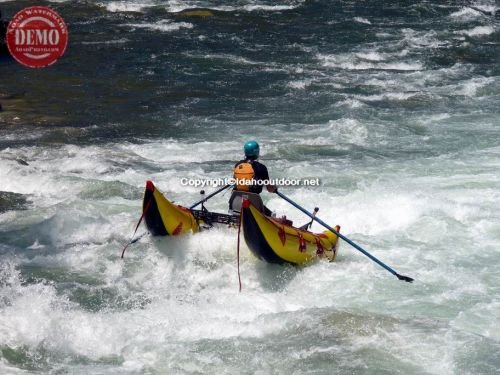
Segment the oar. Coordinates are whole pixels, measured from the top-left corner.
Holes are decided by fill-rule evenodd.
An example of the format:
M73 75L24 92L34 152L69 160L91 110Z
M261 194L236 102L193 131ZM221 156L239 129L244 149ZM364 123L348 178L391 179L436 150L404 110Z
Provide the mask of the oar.
M193 209L197 206L205 202L210 198L214 196L233 185L231 184L227 184L229 185L226 185L216 191L205 197L201 200L189 207L189 209Z
M139 227L147 212L151 205L152 200L153 198L151 197L147 204L145 206L142 213L140 218L136 226L131 240L125 246L122 251L121 257L122 259L124 258L124 254L127 248L131 245L135 243L146 234L147 233L145 233L138 237L134 239L133 238L135 235Z
M345 241L372 260L385 269L394 275L400 280L406 281L411 283L414 279L410 277L398 274L397 272L387 265L375 257L355 243L346 237L335 230L316 216L310 213L305 209L278 191L274 192L282 198L307 215L311 218L316 221L327 229L332 232Z

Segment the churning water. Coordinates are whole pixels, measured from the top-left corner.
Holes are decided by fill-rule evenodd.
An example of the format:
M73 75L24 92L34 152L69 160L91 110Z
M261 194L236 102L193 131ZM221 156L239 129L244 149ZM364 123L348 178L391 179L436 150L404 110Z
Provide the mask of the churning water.
M48 2L68 23L70 42L65 55L51 68L31 70L4 56L0 58L0 275L0 374L398 374L500 374L500 38L498 5L493 0L457 1L193 0L89 1ZM344 242L335 263L318 262L303 268L272 266L255 259L244 246L241 255L242 293L238 292L235 231L219 229L185 237L156 239L146 236L128 249L124 261L119 256L141 213L141 200L145 181L150 178L170 198L187 206L199 199L198 188L182 185L181 178L223 178L231 175L233 163L241 158L242 143L257 138L272 178L320 178L321 187L281 187L282 192L309 209L320 206L318 216L332 225L340 224L344 234L401 273L415 278L414 284L403 283ZM262 193L269 207L301 224L308 219L278 196ZM1 1L0 7L7 18L31 3L27 1ZM228 194L211 199L209 209L226 211Z

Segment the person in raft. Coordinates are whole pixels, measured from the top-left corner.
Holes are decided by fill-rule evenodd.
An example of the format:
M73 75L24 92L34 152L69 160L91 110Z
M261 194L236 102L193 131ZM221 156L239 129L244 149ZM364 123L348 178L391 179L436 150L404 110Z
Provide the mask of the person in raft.
M271 216L271 211L265 207L259 194L262 192L264 185L267 191L273 193L277 191L277 187L271 184L267 167L261 163L257 161L260 150L259 144L253 140L245 143L243 149L246 157L235 164L233 173L233 177L236 181L229 203L230 211L239 213L241 209L241 205L243 196L247 197L253 204L267 216Z

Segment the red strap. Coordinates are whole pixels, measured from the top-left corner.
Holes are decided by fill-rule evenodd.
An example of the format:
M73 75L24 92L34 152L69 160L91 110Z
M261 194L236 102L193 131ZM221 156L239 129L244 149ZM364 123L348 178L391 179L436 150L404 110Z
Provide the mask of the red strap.
M240 220L238 229L237 246L237 268L238 274L239 288L239 292L241 292L242 288L240 273L240 236L242 221L243 215L243 211L242 209L240 216Z
M146 205L140 218L135 228L135 230L132 236L132 240L133 239L141 223L151 204L151 201L154 199L152 198L151 198ZM121 256L122 260L124 257L125 250L129 247L128 246L133 242L133 240L130 241L128 242L123 249Z
M183 224L181 221L177 226L172 233L172 235L175 235L173 236L180 234L182 230Z
M321 240L317 237L315 237L316 241L317 248L317 252L316 250L317 255L320 255L324 253L324 249L321 243Z
M299 232L299 251L301 252L305 252L306 248L306 243L302 235Z
M279 227L278 230L278 235L283 246L285 245L286 241L286 233L284 229L284 227Z

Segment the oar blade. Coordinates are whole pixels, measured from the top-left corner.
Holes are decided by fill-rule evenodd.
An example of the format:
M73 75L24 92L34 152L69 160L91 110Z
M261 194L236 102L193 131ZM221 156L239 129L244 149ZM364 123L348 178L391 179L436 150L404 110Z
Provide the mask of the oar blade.
M405 281L409 283L411 283L415 280L413 278L406 276L398 274L395 275L397 276L399 280Z

